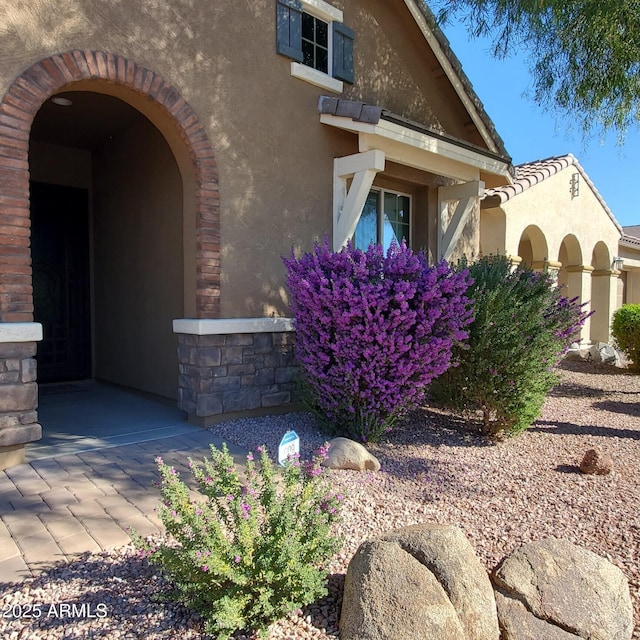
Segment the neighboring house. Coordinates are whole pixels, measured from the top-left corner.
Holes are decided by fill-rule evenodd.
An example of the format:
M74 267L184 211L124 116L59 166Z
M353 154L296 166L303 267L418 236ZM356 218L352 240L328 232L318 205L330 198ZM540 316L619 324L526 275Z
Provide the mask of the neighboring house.
M177 400L193 422L208 424L220 413L269 408L291 401L293 366L282 254L306 250L327 234L337 249L355 234L356 243L405 237L415 248L427 248L433 258L479 253L479 199L484 187L509 183L510 158L423 0L299 0L123 2L119 0L0 0L0 447L2 466L22 460L24 444L39 438L36 383L93 377Z
M623 234L619 242L619 254L620 258L623 262L623 270L621 276L623 286L619 300L619 306L626 303L640 304L640 225L635 226L626 226L622 228Z
M522 262L536 269L547 268L557 271L558 283L566 288L566 295L571 298L576 297L594 312L582 330L581 339L585 343L610 340L611 313L623 303L623 296L638 296L639 259L630 260L633 241L624 237L622 228L576 158L569 154L515 166L515 182L510 185L487 190L481 204L480 237L481 251L486 254L497 253L509 255L516 262Z

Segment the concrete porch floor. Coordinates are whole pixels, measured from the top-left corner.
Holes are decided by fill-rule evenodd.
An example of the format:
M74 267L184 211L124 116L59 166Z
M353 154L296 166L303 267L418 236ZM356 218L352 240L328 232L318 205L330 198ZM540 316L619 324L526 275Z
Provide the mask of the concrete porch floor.
M128 527L133 527L144 536L161 532L162 526L155 513L160 491L151 483L158 478L155 457L159 455L168 463L176 467L184 479L189 479L186 467L188 457L199 459L208 454L210 443L220 447L222 442L209 431L190 425L176 408L111 386L89 381L85 383L69 383L82 388L62 388L42 394L40 412L45 438L27 448L27 463L0 472L0 592L56 563L65 562L82 553L97 552L129 543ZM238 462L243 462L245 452L237 448L228 447Z
M38 415L43 431L42 440L27 445L25 454L27 462L35 460L156 439L193 432L195 428L187 423L185 413L179 410L174 401L149 395L95 380L77 381L40 385Z

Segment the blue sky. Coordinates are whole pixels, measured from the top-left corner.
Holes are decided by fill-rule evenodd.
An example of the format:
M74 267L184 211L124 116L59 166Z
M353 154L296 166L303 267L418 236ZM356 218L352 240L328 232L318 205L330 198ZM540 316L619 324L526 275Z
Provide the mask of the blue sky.
M570 120L546 112L523 94L532 87L525 56L515 56L503 61L496 60L490 55L488 41L475 39L469 41L465 29L454 24L443 29L473 86L502 139L515 165L573 152L621 225L640 225L640 206L635 192L640 176L640 129L628 130L624 145L618 145L615 133L610 134L603 140L596 136L584 141L581 131L570 131Z

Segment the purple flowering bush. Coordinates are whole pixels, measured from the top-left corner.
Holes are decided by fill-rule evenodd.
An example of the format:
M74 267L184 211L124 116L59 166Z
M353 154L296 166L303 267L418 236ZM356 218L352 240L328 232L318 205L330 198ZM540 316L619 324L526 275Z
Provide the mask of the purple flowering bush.
M283 469L280 481L265 447L259 447L259 465L255 463L253 454L248 454L242 478L224 444L221 451L211 445L211 459L205 458L201 467L189 459L189 466L203 499L192 499L188 488L174 468L157 459L162 500L158 512L170 538L158 546L146 541L133 530L132 537L141 555L163 568L174 588L169 597L199 612L204 619L206 632L220 639L227 639L236 631L257 631L264 635L269 624L289 613L326 595L327 562L340 547L340 542L332 533L332 526L338 517L342 496L330 490L321 463L328 457L326 444L311 461L303 464L296 458L290 459Z
M429 392L432 399L441 405L467 417L470 425L477 424L479 432L488 436L516 435L529 427L539 414L547 394L557 382L558 376L555 368L589 315L576 299L570 300L563 296L551 275L546 272L539 273L522 266L515 268L506 256L485 256L468 266L463 262L461 268L470 272L473 279L469 292L474 304L474 319L466 342L455 347L454 354L459 366L451 368L431 385Z
M338 252L331 251L326 238L323 244L316 244L313 252L284 260L296 332L296 356L301 368L303 384L312 408L323 417L334 433L366 441L378 440L398 419L422 400L427 385L450 366L452 345L466 337L465 327L471 320L471 313L465 293L470 283L468 273L461 271L455 272L444 262L432 267L423 253L414 253L404 245L392 244L385 255L382 246L371 246L364 252L350 245Z

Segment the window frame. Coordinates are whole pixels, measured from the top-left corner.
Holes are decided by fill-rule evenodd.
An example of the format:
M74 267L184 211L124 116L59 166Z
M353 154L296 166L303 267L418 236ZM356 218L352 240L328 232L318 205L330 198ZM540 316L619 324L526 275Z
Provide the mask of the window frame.
M343 11L322 0L276 0L277 5L282 5L300 12L300 16L305 13L327 24L328 38L328 68L326 73L304 64L301 58L291 46L283 46L278 43L277 52L293 59L290 66L291 76L339 94L344 91L344 82L353 83L353 31L343 23ZM344 62L336 64L334 48L334 41L336 37L350 39L351 68L345 68ZM341 77L336 77L336 73Z
M317 42L317 25L319 21L326 26L327 34L327 44L326 48L327 54L327 71L325 72L315 66L305 65L328 76L333 77L332 73L333 35L333 30L330 22L324 20L315 15L311 12L302 10L302 19L303 25L302 29L303 57L304 55L304 45L305 41L311 43L314 51L314 63L317 63L317 50L325 47ZM304 37L304 16L306 15L314 19L314 37L312 41Z
M412 246L413 226L413 198L412 194L392 189L387 189L383 187L374 186L369 190L369 195L375 192L377 196L376 236L376 243L384 248L384 198L385 194L391 194L408 198L409 208L409 215L408 226L409 236L406 240L408 248ZM355 244L355 231L350 241ZM359 247L366 252L366 248ZM357 222L360 223L360 217Z

